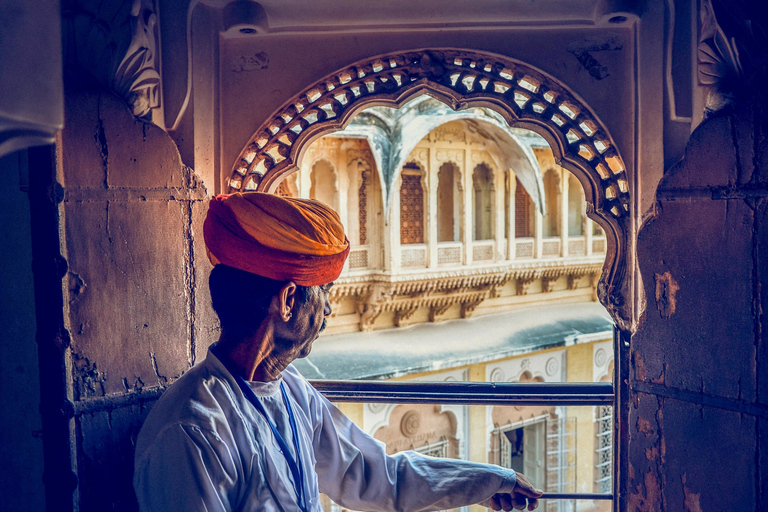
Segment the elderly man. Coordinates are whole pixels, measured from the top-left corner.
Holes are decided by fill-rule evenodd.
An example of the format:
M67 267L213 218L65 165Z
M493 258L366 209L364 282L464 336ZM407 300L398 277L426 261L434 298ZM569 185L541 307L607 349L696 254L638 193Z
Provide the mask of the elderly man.
M346 507L357 510L386 511L440 510L482 502L496 510L535 509L541 494L520 474L491 465L422 456L411 452L387 455L382 444L365 434L319 393L289 364L298 357L306 357L330 313L329 289L341 271L350 248L338 215L323 203L253 192L213 197L204 227L206 247L214 267L209 278L212 302L222 327L221 336L202 363L196 365L170 387L152 409L140 433L136 447L134 485L141 510L159 512L182 511L321 511L320 491Z

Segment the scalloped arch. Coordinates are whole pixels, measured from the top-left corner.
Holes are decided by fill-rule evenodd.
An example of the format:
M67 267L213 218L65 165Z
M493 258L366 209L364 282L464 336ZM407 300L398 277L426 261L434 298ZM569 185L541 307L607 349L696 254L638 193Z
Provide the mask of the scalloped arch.
M328 75L289 100L256 131L238 157L228 180L229 191L256 190L274 192L282 178L296 170L296 164L311 141L325 134L343 129L357 113L371 106L400 107L417 96L427 94L458 110L476 107L490 108L502 115L510 126L529 129L543 136L552 148L557 163L570 171L580 180L585 191L588 215L605 229L608 242L607 256L598 290L599 299L622 329L631 330L633 325L631 307L632 302L627 264L630 193L626 169L617 147L604 125L583 101L558 80L529 65L501 55L470 50L446 49L429 49L392 53L363 60Z

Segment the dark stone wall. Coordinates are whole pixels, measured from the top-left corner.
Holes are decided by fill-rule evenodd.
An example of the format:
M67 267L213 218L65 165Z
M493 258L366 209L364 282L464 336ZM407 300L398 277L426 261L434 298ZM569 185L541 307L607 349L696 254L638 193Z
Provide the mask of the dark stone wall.
M36 324L32 264L32 252L29 201L26 192L19 190L28 175L27 151L23 150L0 158L0 188L3 192L3 204L0 209L0 310L0 423L2 430L0 437L0 492L2 499L2 510L9 512L35 511L44 509L43 468L43 456L41 436L40 395L37 346L35 336Z
M65 317L70 332L71 394L74 407L74 432L80 511L135 510L135 501L131 485L133 466L133 444L149 407L164 388L203 357L209 344L217 338L216 322L207 293L207 274L210 268L202 241L202 223L206 209L206 192L192 171L181 163L177 148L169 135L154 125L137 120L121 100L109 93L77 93L66 98L66 121L61 144L61 180L64 190L62 229L68 272L64 280L66 299Z
M759 511L768 509L768 328L765 315L768 307L768 119L765 101L760 98L714 115L699 126L688 143L684 159L671 168L659 184L654 214L643 224L638 237L638 255L647 305L641 329L631 338L628 509L643 511Z

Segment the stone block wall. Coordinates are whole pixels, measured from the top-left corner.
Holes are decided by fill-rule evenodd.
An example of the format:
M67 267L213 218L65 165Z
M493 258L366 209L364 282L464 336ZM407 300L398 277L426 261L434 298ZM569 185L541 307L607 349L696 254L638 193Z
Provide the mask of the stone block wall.
M66 127L62 133L59 178L64 188L63 217L63 254L67 261L65 322L70 334L71 378L71 399L74 405L74 438L81 510L135 510L135 500L131 486L133 467L133 443L149 406L164 388L205 355L207 347L217 336L217 323L206 291L209 266L202 239L202 223L206 209L206 191L191 170L183 165L171 136L155 126L136 119L121 100L110 93L89 93L71 94L66 101Z
M642 227L638 239L638 258L643 278L647 305L641 329L631 338L628 494L629 510L648 511L766 510L768 504L768 333L765 314L768 309L768 118L764 99L729 109L704 121L691 137L683 160L671 168L659 185L655 210Z

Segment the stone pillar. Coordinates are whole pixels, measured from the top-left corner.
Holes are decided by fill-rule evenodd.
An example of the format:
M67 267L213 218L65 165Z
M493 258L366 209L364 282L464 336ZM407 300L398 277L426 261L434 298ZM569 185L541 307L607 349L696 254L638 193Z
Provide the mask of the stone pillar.
M757 104L733 105L734 111L712 114L692 134L685 151L685 158L668 170L658 185L654 215L646 219L637 239L637 257L647 300L643 323L631 339L629 380L628 461L632 468L627 482L628 510L657 510L660 502L692 504L687 510L764 510L768 500L763 483L768 481L768 430L765 423L768 406L768 331L765 312L768 306L768 147L752 141L764 140L768 121L768 104L756 89ZM725 488L739 488L737 493L721 492ZM713 474L720 475L717 486L712 485Z
M509 187L509 208L508 212L509 220L509 232L507 235L507 260L513 260L516 258L516 245L515 241L516 233L516 201L515 203L516 186L517 180L514 172L510 168L507 172L509 177L508 183Z
M534 258L541 258L543 251L543 216L539 207L535 207L534 216Z
M349 192L350 178L346 158L346 152L340 149L340 139L335 139L336 144L334 153L333 164L336 176L336 186L335 199L333 207L337 209L337 211L345 226L349 226L349 210L347 200Z
M427 245L427 264L428 268L436 268L438 260L437 212L437 198L438 178L439 164L437 163L434 150L430 150L427 167L424 171L424 183L427 189L427 206L426 210L427 218L427 228L425 234L425 242Z
M461 209L462 213L460 222L462 223L461 229L464 254L463 259L464 264L468 265L472 263L473 240L473 196L474 190L471 172L469 168L467 151L465 149L462 153L462 160L460 163L461 182L463 185L462 204Z
M561 257L568 257L569 233L569 171L560 168L560 207L561 213L560 217L561 245Z
M585 237L586 255L591 256L593 252L593 231L594 227L593 226L594 222L590 219L587 218L585 225L586 225L585 230Z
M391 195L391 199L389 215L389 221L384 227L384 255L383 268L394 273L399 271L401 258L400 253L400 194L401 178L394 179L394 186Z
M506 259L506 247L504 243L505 234L504 229L505 225L504 210L505 195L504 174L498 169L492 168L493 176L493 181L492 196L493 204L492 215L493 235L495 243L494 252L494 261L501 261Z

